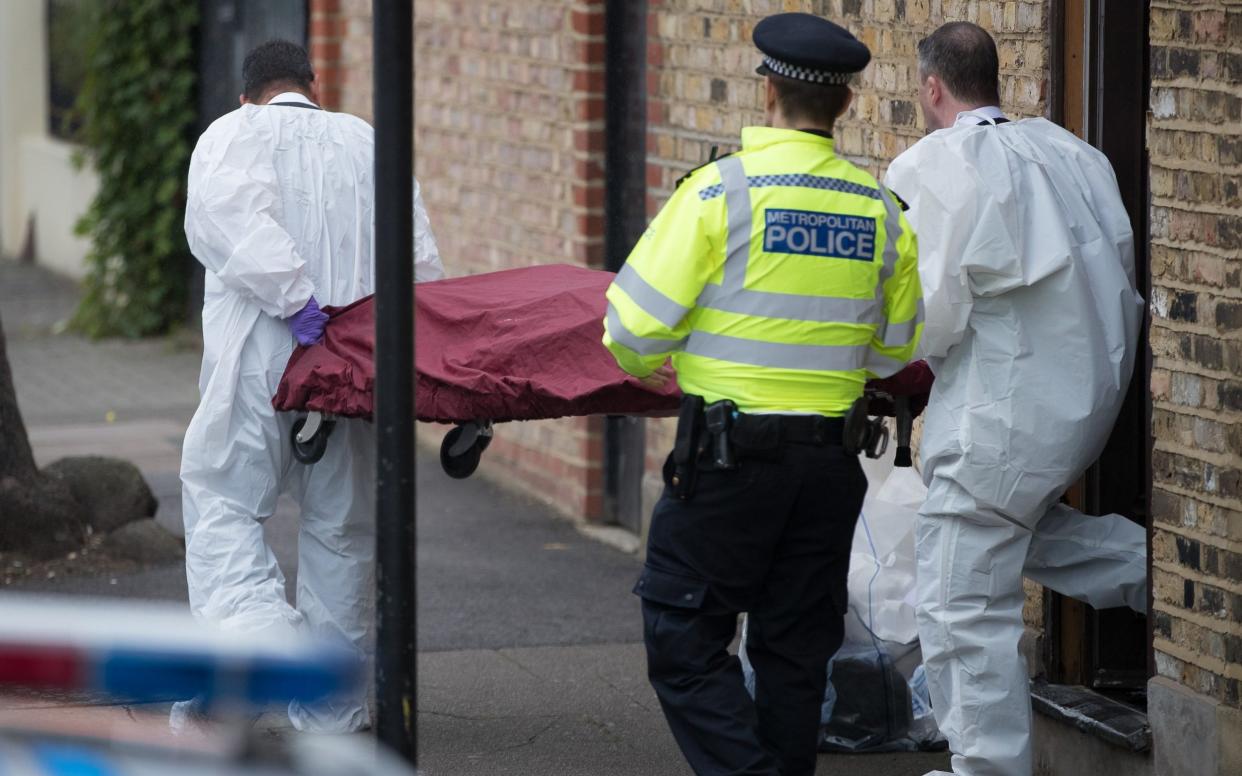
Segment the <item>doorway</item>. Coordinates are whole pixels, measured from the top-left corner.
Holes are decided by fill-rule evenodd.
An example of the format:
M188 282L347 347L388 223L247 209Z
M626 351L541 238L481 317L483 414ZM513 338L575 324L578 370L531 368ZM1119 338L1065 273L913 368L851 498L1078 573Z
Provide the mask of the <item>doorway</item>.
M1130 0L1054 0L1052 7L1052 70L1050 100L1052 119L1103 151L1112 163L1135 236L1135 270L1138 289L1145 299L1150 299L1148 201L1148 163L1146 149L1146 113L1149 89L1149 3ZM1137 706L1145 706L1145 684L1154 670L1149 619L1125 609L1097 610L1047 590L1045 597L1045 662L1050 682L1090 687ZM1088 514L1118 513L1148 527L1150 549L1151 452L1152 448L1150 396L1151 355L1146 320L1141 331L1134 373L1118 421L1101 457L1067 496L1072 504Z
M242 90L241 70L245 55L258 44L274 38L281 38L306 46L308 31L308 15L307 0L266 0L262 2L244 2L240 0L200 0L200 21L198 41L198 61L199 91L197 133L201 134L216 119L238 107L238 96ZM189 325L194 329L201 325L200 315L203 295L204 268L196 261L190 260L191 279L187 316Z

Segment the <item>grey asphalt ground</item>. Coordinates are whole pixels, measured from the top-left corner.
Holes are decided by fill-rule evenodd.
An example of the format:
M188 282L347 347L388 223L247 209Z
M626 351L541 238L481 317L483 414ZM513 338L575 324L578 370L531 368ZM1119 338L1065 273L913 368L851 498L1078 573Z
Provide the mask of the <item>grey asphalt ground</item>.
M512 494L479 477L457 482L440 473L435 455L423 449L418 462L418 615L419 637L418 714L421 771L430 776L522 775L623 776L689 774L646 681L638 603L629 592L641 564L636 557L592 540L539 504ZM145 473L160 501L159 521L174 532L180 525L180 490L177 473L181 436L195 406L198 353L162 342L96 343L50 332L72 309L76 288L32 268L0 261L0 304L20 404L40 463L75 454L106 454L133 460ZM179 561L124 574L28 580L19 589L66 594L185 600L185 575ZM948 756L939 754L821 756L818 773L913 776L948 767ZM266 530L291 584L296 574L296 506L284 500ZM280 714L267 714L261 724L282 730ZM157 707L150 724L163 724Z

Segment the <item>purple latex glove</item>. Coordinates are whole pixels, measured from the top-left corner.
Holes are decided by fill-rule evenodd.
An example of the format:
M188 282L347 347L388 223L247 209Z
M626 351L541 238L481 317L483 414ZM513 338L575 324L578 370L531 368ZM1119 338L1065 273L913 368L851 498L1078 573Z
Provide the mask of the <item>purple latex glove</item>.
M316 299L312 296L304 307L292 316L286 319L290 329L299 344L303 346L314 345L322 339L325 325L329 318L328 314L321 311Z

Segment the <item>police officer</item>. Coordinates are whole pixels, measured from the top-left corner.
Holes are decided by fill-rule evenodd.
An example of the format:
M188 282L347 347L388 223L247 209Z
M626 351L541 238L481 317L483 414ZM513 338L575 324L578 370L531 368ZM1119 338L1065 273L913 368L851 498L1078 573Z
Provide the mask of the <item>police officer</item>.
M912 359L922 327L915 239L895 198L866 173L834 154L833 125L850 103L849 79L869 62L870 51L842 27L815 16L790 13L763 19L753 37L763 55L768 126L743 129L741 151L692 172L658 215L609 289L605 342L621 367L653 388L675 378L685 394L675 448L665 467L666 489L652 517L646 565L634 590L642 599L649 676L681 751L698 774L812 774L815 768L818 721L826 683L826 663L842 642L850 545L866 486L857 458L842 446L843 417L862 394L866 379L894 374ZM747 650L757 676L754 699L747 695L737 657L728 654L740 611L750 613Z

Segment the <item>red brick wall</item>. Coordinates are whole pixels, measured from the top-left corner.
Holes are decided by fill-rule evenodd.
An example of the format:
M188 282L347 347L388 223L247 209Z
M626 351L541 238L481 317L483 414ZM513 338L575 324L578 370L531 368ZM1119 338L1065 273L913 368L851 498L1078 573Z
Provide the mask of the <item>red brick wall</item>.
M1242 707L1242 131L1242 6L1213 0L1191 3L1156 0L1151 11L1151 89L1148 140L1151 162L1152 390L1155 449L1153 459L1155 646L1158 673L1229 706Z
M602 263L604 171L604 4L602 0L420 0L416 9L416 142L418 175L448 273L458 275L557 262L599 267ZM485 455L485 470L547 501L571 516L597 518L602 514L602 425L598 419L574 419L551 422L510 424L498 427L496 440Z

